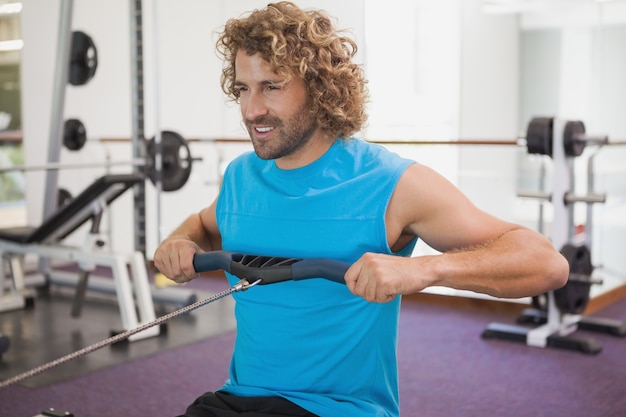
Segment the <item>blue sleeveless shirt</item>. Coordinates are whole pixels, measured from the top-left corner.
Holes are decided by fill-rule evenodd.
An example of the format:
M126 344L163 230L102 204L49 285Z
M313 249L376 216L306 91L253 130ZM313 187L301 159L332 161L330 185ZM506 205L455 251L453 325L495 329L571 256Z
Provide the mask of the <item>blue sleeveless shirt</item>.
M385 304L371 303L350 293L346 286L320 278L255 286L247 291L234 294L237 334L228 380L220 390L239 396L281 396L320 416L399 416L399 407L396 350L400 296ZM365 252L392 253L387 243L385 213L392 194L401 175L413 161L402 158L381 146L352 138L337 140L323 156L307 166L291 170L280 170L273 160L261 160L253 152L244 154L232 161L226 170L217 205L217 220L224 250L256 255L303 258L328 258L353 264ZM410 255L415 244L414 240L400 255ZM232 286L240 279L226 274Z

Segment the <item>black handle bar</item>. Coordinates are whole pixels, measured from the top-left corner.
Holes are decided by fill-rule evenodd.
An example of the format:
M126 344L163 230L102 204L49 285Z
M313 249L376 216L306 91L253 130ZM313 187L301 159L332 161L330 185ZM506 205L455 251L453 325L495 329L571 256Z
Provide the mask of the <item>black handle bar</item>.
M242 254L225 251L212 251L194 254L193 264L196 272L223 270L243 279L251 281L261 280L260 285L280 282L290 280L298 280L312 278L324 278L338 283L345 284L344 275L351 264L324 258L287 258Z

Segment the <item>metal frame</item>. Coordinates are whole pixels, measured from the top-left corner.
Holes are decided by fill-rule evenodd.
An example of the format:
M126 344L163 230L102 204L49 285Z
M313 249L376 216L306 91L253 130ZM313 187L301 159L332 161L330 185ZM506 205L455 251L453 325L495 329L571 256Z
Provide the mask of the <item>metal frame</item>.
M138 250L131 253L120 253L103 250L98 243L101 237L87 236L87 247L78 247L64 246L57 244L21 244L4 240L0 242L0 259L8 261L11 267L11 274L14 284L7 297L1 299L0 311L16 308L21 308L25 305L22 293L24 286L23 258L27 255L35 255L42 258L73 262L81 264L110 267L121 316L122 326L125 331L154 320L156 316L148 277L145 265L145 258ZM136 335L133 340L159 335L158 326ZM0 265L0 289L4 289L4 280L7 275L4 261Z

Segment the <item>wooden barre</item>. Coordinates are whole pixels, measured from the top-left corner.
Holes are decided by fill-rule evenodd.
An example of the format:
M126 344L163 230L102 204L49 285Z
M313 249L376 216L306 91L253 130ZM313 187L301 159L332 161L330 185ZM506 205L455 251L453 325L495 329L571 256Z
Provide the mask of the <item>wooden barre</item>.
M524 146L524 138L521 137L516 140L508 139L475 139L453 140L436 140L426 139L404 140L368 140L368 142L384 145L449 145L454 146L471 145L520 146ZM250 139L240 138L188 138L187 142L200 143L206 142L211 143L250 143ZM18 144L23 142L21 135L13 133L9 134L0 135L0 146L2 143L9 144ZM131 138L123 138L102 138L93 140L102 143L123 143L130 142ZM621 146L626 145L626 139L612 140L602 146Z
M502 139L487 140L485 139L475 139L473 140L409 140L405 141L399 140L367 140L367 142L386 145L517 145L524 145L524 143L519 141ZM208 138L204 139L196 138L187 138L188 142L230 143L250 143L250 139L238 138ZM102 138L97 141L105 143L127 142L131 139L125 138Z
M520 137L514 140L512 139L482 139L444 140L419 139L411 140L367 140L367 142L385 145L494 145L517 146L525 146L525 138ZM250 139L240 138L187 138L188 142L228 143L250 143ZM129 142L130 138L100 138L98 142ZM626 145L626 139L611 141L602 146Z

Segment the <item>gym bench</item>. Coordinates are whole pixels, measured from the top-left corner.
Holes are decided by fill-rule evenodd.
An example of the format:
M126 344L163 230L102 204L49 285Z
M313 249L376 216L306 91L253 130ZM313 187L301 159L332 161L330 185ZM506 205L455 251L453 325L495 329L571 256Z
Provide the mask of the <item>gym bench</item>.
M25 276L23 268L25 255L36 255L41 263L52 259L77 263L80 269L80 277L77 285L72 315L78 316L89 274L97 266L110 267L121 316L124 331L154 320L156 318L144 255L137 250L130 253L117 253L104 248L104 239L99 233L100 221L105 209L126 191L145 178L139 174L121 174L117 175L106 175L99 178L68 203L61 207L38 227L20 227L0 229L0 311L23 308L26 306L25 291ZM64 245L61 241L89 220L91 220L91 228L84 247ZM133 340L159 335L159 327L136 334ZM51 281L51 270L42 267L46 283ZM13 282L5 283L7 276Z

